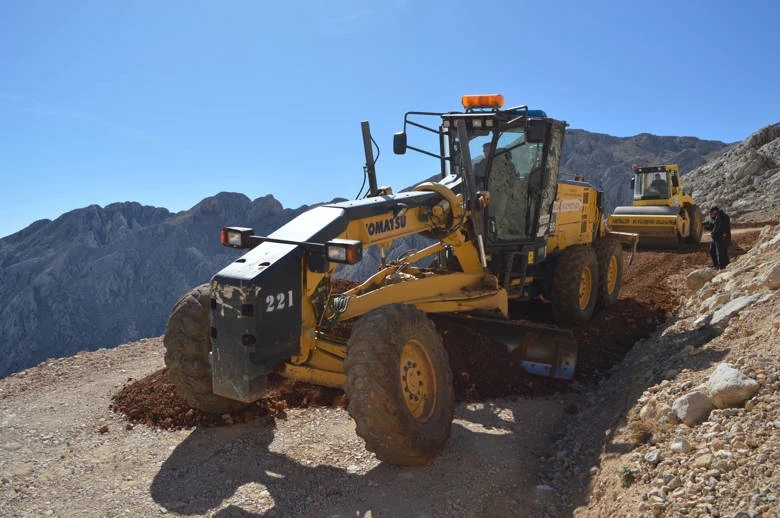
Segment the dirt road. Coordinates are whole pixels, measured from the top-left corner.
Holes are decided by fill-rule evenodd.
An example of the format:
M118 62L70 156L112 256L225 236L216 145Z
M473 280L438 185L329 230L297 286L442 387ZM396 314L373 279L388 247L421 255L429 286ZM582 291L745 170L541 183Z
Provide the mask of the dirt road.
M162 340L152 339L51 362L0 381L0 514L4 516L153 516L159 514L225 516L469 516L486 512L545 507L546 489L536 489L536 466L556 431L565 426L566 410L575 394L524 399L507 399L459 405L447 451L432 465L414 470L380 463L365 450L344 408L327 406L292 409L231 426L186 428L170 430L142 424L133 425L124 414L110 410L112 398L126 382L139 391L171 390L167 384L136 381L162 368ZM153 394L145 401L165 404L171 393ZM148 413L165 415L166 409L150 406Z

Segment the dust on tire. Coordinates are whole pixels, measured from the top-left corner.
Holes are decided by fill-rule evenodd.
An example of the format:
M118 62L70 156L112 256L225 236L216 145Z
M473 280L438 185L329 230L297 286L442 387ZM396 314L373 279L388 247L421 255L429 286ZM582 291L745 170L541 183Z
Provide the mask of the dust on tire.
M620 242L615 239L608 238L599 240L594 243L594 249L596 253L599 273L598 274L597 308L601 309L612 305L616 303L622 286L623 270L624 266L622 258L622 247Z
M598 290L598 262L596 254L590 245L576 245L564 249L555 264L551 292L551 301L553 315L558 324L569 327L587 322L591 317L595 309Z
M426 465L441 453L449 438L454 412L454 388L448 355L432 322L422 311L410 305L392 304L370 311L355 324L349 341L345 364L346 380L344 388L349 400L348 411L355 421L357 433L365 441L367 450L374 452L380 460L402 465ZM400 364L409 347L414 351L410 357L419 356L428 364L421 369L419 380L415 371L413 380L403 378L406 366ZM432 381L433 388L419 383L423 379Z
M233 412L246 407L247 403L229 399L213 393L212 372L209 355L211 349L210 336L209 303L210 295L209 284L204 284L193 289L178 300L169 317L164 338L164 344L166 349L165 360L169 376L176 386L177 394L191 406L202 411L216 414Z

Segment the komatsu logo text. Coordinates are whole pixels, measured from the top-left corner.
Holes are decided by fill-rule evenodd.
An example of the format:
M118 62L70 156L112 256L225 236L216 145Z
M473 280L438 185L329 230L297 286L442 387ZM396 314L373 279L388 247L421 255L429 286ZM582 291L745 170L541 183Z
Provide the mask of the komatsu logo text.
M399 229L405 228L407 223L406 215L393 218L392 217L371 222L366 225L368 234L371 236Z

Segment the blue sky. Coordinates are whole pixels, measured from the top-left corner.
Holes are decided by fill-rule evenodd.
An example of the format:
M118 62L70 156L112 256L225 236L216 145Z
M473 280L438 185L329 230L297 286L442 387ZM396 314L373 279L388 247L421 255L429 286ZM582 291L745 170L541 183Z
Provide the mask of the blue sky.
M315 0L307 1L102 1L0 0L0 238L37 221L93 204L134 201L179 212L220 191L242 192L252 199L272 193L286 208L358 195L364 159L359 122L368 119L381 153L377 166L379 183L399 190L435 173L436 163L425 157L392 155L392 133L401 130L404 112L458 110L463 93L503 93L508 105L529 104L580 129L627 137L643 132L736 142L766 125L780 121L780 75L776 31L780 16L780 2L769 0L739 2L718 0L617 2L488 0L479 2Z

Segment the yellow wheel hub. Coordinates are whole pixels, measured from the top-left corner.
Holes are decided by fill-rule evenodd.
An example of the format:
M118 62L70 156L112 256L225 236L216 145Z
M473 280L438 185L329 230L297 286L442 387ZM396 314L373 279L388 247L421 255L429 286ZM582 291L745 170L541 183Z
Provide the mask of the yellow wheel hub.
M592 272L590 268L584 268L582 274L579 289L579 306L581 310L586 309L591 298L593 286Z
M411 414L417 419L424 420L431 416L435 407L436 397L436 388L435 373L432 361L423 345L415 339L411 339L403 347L400 358L400 370L402 394L407 407Z
M615 291L617 283L618 271L618 258L613 254L610 258L607 270L607 289L609 294L611 294Z

